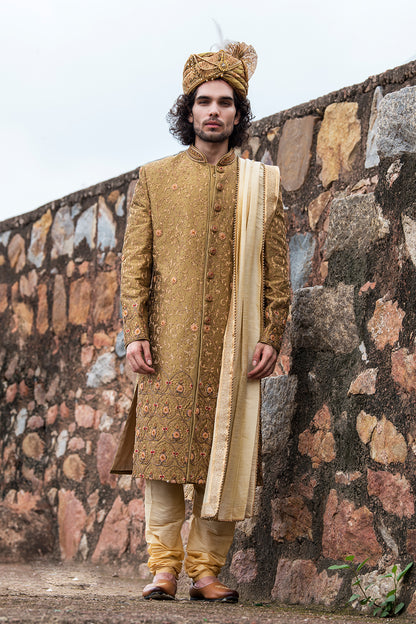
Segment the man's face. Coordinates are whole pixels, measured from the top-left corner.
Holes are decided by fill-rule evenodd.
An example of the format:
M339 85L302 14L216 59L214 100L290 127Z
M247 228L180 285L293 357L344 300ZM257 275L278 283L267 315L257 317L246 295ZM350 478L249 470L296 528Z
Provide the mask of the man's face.
M233 89L229 84L222 80L215 80L206 82L199 86L196 92L194 104L192 108L192 113L188 119L193 125L196 136L203 141L219 143L227 140L232 133L235 125L239 122L240 116L235 107Z

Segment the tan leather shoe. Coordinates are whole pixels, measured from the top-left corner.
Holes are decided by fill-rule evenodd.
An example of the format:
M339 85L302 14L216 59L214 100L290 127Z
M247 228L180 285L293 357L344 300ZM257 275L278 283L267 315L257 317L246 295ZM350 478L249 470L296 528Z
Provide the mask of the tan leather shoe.
M145 600L174 600L175 598L177 587L177 582L175 576L170 573L160 573L155 575L152 582L144 587L142 594Z
M209 577L205 577L190 586L190 600L197 600L217 602L234 603L238 602L239 595L237 591L229 588L220 582L216 577L211 576Z

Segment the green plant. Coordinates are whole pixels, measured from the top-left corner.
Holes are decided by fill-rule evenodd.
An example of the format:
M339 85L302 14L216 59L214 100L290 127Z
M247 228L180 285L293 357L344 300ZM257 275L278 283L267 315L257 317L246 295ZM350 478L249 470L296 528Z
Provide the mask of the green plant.
M380 578L391 578L393 581L393 587L386 595L380 603L368 593L370 588L375 584L371 583L364 588L363 581L359 574L363 567L369 559L369 558L354 566L354 555L350 555L345 557L346 564L335 565L329 566L329 570L348 570L352 571L355 580L352 584L361 593L353 593L349 599L349 604L358 601L361 606L367 605L371 608L374 608L373 613L374 616L387 617L397 615L402 611L405 606L403 602L397 603L398 597L398 586L400 581L410 569L413 565L413 562L409 563L403 570L398 573L398 565L393 565L390 573L381 576Z

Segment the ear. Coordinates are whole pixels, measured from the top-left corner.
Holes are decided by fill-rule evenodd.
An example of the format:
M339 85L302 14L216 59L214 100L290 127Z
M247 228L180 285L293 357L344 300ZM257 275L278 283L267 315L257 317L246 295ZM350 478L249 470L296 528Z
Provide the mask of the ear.
M189 114L188 118L188 122L192 124L194 120L193 118L193 114L191 114L193 113Z
M238 111L235 116L234 123L234 125L237 125L239 123L240 119L240 111Z

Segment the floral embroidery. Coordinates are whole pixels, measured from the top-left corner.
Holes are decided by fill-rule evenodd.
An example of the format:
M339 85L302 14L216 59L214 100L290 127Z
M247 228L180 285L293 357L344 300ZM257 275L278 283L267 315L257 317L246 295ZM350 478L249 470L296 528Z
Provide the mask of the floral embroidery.
M195 229L191 229L190 231L190 235L194 237L195 235L196 237L196 231Z
M172 283L175 284L176 284L177 280L176 277L172 277L171 280Z
M157 229L155 233L157 234L155 235L159 237L162 236L162 230L158 229Z
M134 331L135 335L139 335L141 332L140 328L136 328Z
M172 186L173 191L174 190L177 190L178 186L175 182Z
M193 323L191 326L191 330L194 332L196 332L198 329L198 327L196 323Z

